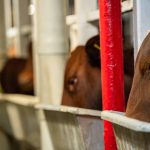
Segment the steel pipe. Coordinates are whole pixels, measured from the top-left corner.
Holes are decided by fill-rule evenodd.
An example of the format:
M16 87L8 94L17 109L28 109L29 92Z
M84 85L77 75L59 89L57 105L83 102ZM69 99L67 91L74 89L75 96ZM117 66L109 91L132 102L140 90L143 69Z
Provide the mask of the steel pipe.
M99 0L100 18L100 34L101 56L101 63L102 88L103 106L103 110L109 110L124 111L124 93L123 70L123 62L122 41L122 37L121 16L121 1L119 0ZM111 123L105 121L104 124L104 134L105 150L117 150L116 145L112 127Z

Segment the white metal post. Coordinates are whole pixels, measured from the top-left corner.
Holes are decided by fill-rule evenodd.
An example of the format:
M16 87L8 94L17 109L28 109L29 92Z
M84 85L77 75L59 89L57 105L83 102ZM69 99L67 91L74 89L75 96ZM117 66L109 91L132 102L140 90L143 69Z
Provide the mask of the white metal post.
M88 13L90 13L92 11L96 10L97 6L97 1L95 0L94 1L88 0L76 0L75 3L75 13L77 17L78 32L79 44L84 44L87 40L89 38L94 34L97 34L96 26L95 28L94 26L87 22L87 17Z
M27 28L30 28L30 24L29 7L29 1L27 0L13 0L13 9L14 15L13 13L14 17L14 26L15 26L17 30L16 41L17 53L20 57L20 55L25 56L26 56L27 52L27 46L28 40L28 36L26 36L24 35L30 34L30 29Z
M37 0L39 1L35 1L35 6L34 27L34 43L35 43L34 47L35 51L36 83L36 93L38 97L40 97L41 102L43 103L56 104L60 104L60 102L62 95L64 72L65 64L66 60L65 60L68 49L67 47L67 43L65 19L66 16L65 11L66 8L65 5L66 2L61 0Z
M66 14L65 15L66 9L66 2L61 0L34 0L35 10L33 20L34 32L33 36L34 44L34 55L35 77L35 82L36 94L40 99L41 103L48 104L52 104L59 105L61 100L62 94L64 76L64 72L66 60L66 55L68 51L67 43L66 28L65 20ZM42 150L46 150L50 149L53 150L53 145L52 147L51 138L48 129L47 123L45 119L44 115L39 115L40 123L41 135L41 148ZM39 114L43 113L39 111Z
M4 0L4 4L5 14L6 18L5 16L5 25L6 29L5 27L6 33L6 47L7 51L12 45L13 38L12 34L13 36L12 31L12 15L11 4L11 0Z
M134 53L135 59L137 54L137 53L140 46L143 40L149 31L150 29L150 16L149 18L150 14L150 0L134 0L133 3L133 15L134 27L133 31L134 29L134 41L135 55Z
M71 24L70 27L70 31L71 45L71 49L74 49L77 45L81 44L85 44L85 43L88 39L94 35L98 34L98 29L94 26L91 23L87 22L89 13L92 11L95 11L97 8L97 1L95 0L75 0L75 15L73 16L71 16L75 18L75 23Z
M1 0L0 3L0 69L6 55L6 22L5 17L6 19L5 12L5 5L4 0Z

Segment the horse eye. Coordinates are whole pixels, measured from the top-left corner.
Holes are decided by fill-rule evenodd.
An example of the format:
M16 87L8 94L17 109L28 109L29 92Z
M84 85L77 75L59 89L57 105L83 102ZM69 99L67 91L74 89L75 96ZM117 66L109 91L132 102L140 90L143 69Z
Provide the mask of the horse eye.
M77 88L77 84L78 80L77 77L73 77L69 79L67 83L67 88L69 92L73 94L73 92L74 94Z
M150 63L149 59L144 60L146 61L141 61L139 66L140 68L140 70L143 76L144 75L150 74Z
M78 80L77 77L72 77L72 78L68 80L68 84L71 85L72 85L76 84Z
M150 63L149 66L147 68L146 73L149 74L150 74Z

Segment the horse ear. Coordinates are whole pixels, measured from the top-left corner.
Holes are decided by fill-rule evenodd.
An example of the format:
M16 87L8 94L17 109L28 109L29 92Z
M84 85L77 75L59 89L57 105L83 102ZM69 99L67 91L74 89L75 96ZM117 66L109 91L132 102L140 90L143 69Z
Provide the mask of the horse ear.
M88 40L85 46L86 52L88 56L89 62L91 65L91 66L96 67L100 67L100 40L99 35L97 35L93 37Z

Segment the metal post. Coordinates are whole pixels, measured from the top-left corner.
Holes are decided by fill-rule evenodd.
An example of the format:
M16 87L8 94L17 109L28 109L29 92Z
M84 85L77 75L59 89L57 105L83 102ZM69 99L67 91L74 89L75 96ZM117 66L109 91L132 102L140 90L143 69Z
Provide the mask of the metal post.
M136 0L134 1L133 2L133 19L134 27L133 31L134 35L134 44L135 52L134 57L136 58L138 52L138 48L139 49L142 42L150 30L150 2L149 0Z
M41 103L46 104L52 104L56 105L60 104L62 95L63 84L65 64L66 62L66 56L68 52L67 42L66 29L65 19L66 15L65 13L66 11L66 1L58 0L34 0L35 10L34 18L33 22L34 26L34 33L33 37L34 43L34 57L35 63L34 61L35 71L35 80L36 94L40 99ZM49 134L50 134L48 130L48 126L44 116L42 112L39 112L40 114L41 141L42 146L41 150L46 150L50 149L53 150L53 146L51 142L51 138Z
M0 3L0 69L1 67L1 66L6 56L6 22L5 17L6 19L5 12L5 5L4 0L1 0Z
M87 21L88 12L89 13L92 11L96 10L97 6L97 1L95 0L94 1L88 0L75 0L75 9L76 23L71 25L70 28L71 45L71 49L74 49L77 45L84 44L85 44L88 39L94 35L98 34L98 30L95 26L88 22Z
M102 85L102 89L103 105L103 109L106 110L111 110L124 111L124 92L123 71L123 59L122 44L122 40L121 19L121 6L120 0L99 0L100 16L100 34L101 40L100 38L101 52L101 57ZM104 122L104 132L105 150L117 150L115 140L113 133L112 124L108 122Z
M42 103L56 104L60 104L60 102L62 95L63 81L64 75L64 71L66 59L66 55L68 51L67 42L66 28L65 21L66 13L65 15L66 8L65 6L66 2L61 0L37 0L39 1L35 1L35 6L34 27L34 41L35 57L36 85L36 93L37 95L40 99Z
M15 26L17 30L16 41L17 52L18 56L26 56L27 54L27 43L29 42L28 39L29 41L29 36L24 36L30 34L30 29L26 29L29 28L30 28L31 23L30 19L31 21L29 14L29 1L27 0L13 0L13 4L14 20L14 26ZM24 32L24 30L29 30L26 32Z

